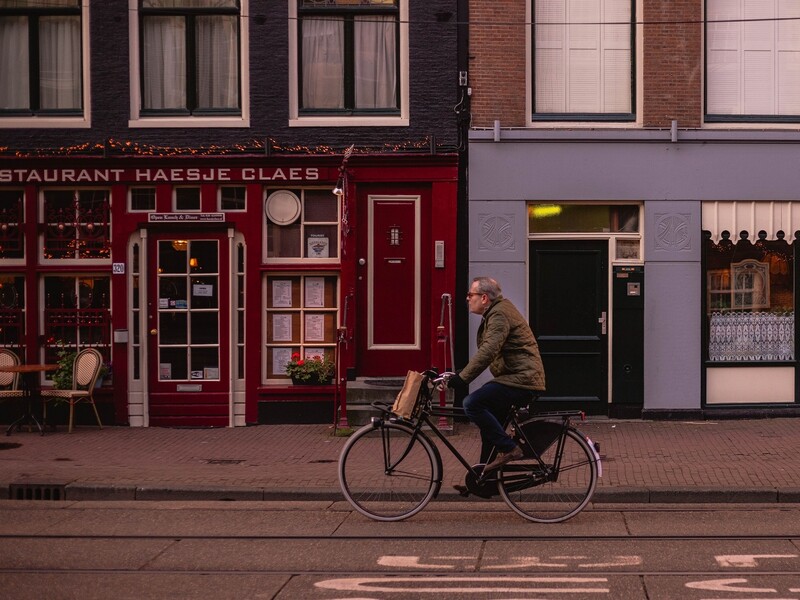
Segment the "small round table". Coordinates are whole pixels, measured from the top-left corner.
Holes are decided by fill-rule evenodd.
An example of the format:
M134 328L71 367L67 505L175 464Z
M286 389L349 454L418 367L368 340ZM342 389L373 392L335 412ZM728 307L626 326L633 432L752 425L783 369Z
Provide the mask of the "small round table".
M44 435L44 429L33 413L33 397L40 389L38 373L48 371L53 371L57 369L59 365L55 364L22 364L20 365L14 365L0 366L0 371L5 372L17 373L21 374L22 378L23 397L27 400L26 404L27 408L25 413L12 423L6 430L6 435L10 435L12 429L16 426L19 431L23 423L27 423L30 432L31 428L31 422L35 423L41 435Z

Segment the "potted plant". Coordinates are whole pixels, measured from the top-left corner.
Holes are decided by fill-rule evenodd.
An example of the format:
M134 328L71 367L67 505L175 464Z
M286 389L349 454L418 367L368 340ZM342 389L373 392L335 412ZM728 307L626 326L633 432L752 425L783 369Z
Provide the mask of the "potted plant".
M304 384L308 385L325 384L330 384L334 375L335 363L327 358L325 355L320 356L318 355L302 359L299 353L293 353L291 361L286 366L286 373L291 377L294 384Z
M59 343L59 348L56 354L58 358L56 363L58 367L53 373L51 377L55 389L72 389L72 383L74 362L77 355L76 351ZM106 376L110 376L111 370L110 363L103 363L100 368L96 386L100 386Z

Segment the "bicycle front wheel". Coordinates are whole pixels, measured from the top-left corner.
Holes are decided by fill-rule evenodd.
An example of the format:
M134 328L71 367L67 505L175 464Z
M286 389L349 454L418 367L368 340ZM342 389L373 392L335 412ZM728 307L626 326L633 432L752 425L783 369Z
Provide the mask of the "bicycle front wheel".
M552 523L565 521L578 513L588 504L596 487L598 471L594 453L581 433L571 428L566 431L561 449L560 463L556 472L559 445L558 440L542 453L541 462L531 458L526 458L503 465L498 475L498 488L503 499L516 513L533 522Z
M339 481L344 496L359 513L379 521L398 521L412 516L422 510L434 495L440 476L436 451L427 439L414 434L413 428L395 423L382 422L367 425L353 434L342 450L339 461Z

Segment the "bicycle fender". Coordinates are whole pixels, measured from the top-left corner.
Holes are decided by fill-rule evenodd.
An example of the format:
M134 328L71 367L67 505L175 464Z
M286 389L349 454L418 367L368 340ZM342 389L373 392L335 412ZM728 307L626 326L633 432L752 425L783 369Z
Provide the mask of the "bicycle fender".
M595 463L596 461L597 467L598 477L602 479L602 461L593 441L587 436L584 436L595 458Z

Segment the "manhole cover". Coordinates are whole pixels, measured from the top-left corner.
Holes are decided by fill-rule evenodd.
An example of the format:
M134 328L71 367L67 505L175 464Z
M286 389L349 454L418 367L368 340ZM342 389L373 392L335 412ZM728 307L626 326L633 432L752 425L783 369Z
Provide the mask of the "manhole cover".
M17 448L22 446L22 444L13 442L0 442L0 450L5 450Z

